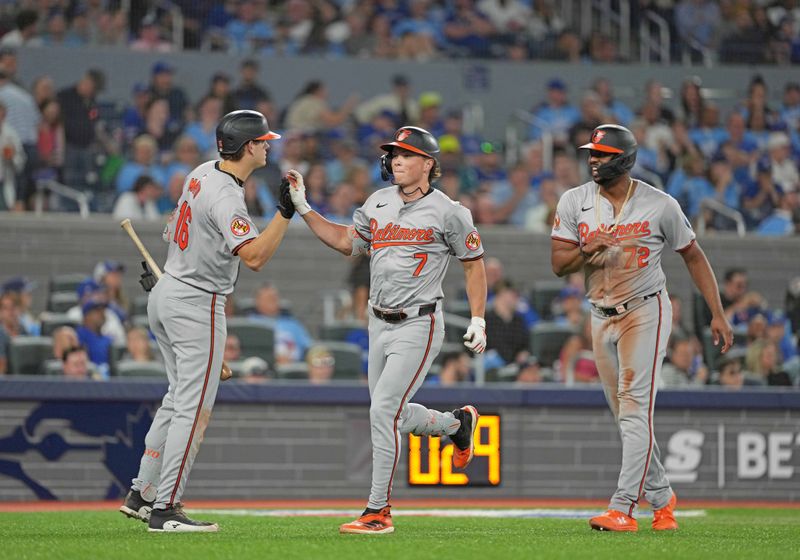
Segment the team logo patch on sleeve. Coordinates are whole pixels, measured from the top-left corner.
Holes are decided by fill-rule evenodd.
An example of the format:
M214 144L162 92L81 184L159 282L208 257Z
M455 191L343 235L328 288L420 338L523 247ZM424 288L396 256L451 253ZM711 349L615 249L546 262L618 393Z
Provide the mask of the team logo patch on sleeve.
M466 237L465 244L467 248L471 251L477 250L480 246L481 242L480 237L477 231L473 231Z
M251 227L248 221L244 219L239 217L235 217L231 223L231 230L233 234L237 237L242 237L246 235L250 232Z
M556 230L560 229L561 221L560 217L557 212L556 214L555 212L553 226L555 230Z

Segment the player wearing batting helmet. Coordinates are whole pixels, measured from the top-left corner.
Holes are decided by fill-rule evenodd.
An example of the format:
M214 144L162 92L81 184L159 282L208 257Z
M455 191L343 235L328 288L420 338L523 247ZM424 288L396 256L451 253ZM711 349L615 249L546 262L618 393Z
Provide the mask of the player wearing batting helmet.
M589 520L592 529L612 531L637 531L636 509L643 495L654 510L653 530L675 530L678 526L674 516L677 500L665 473L653 432L654 405L663 361L670 335L672 310L661 265L661 254L667 247L680 253L694 281L713 313L711 324L715 345L721 342L723 354L732 346L732 329L724 314L715 277L688 221L673 197L629 175L638 153L633 133L622 126L607 124L594 129L590 142L578 148L587 151L592 180L568 191L559 200L551 235L551 258L553 271L560 277L583 269L588 297L592 307L591 318L593 352L608 404L617 422L622 438L622 463L617 489L611 499L608 511Z
M370 255L369 344L368 384L371 398L370 417L373 458L372 488L366 509L358 519L339 528L342 533L377 534L394 532L389 501L399 459L402 434L448 436L454 445L453 461L455 468L465 468L473 458L474 436L479 416L474 406L468 405L450 412L440 412L409 402L422 384L444 338L442 282L452 254L461 261L464 269L472 319L464 337L465 345L475 353L484 352L486 341L484 314L487 292L482 243L468 210L432 186L431 181L440 175L438 159L439 146L435 138L423 128L405 126L397 130L392 140L382 145L381 168L385 179L392 179L393 185L375 192L354 214L354 225L346 226L329 222L308 206L302 174L294 170L289 171L292 199L298 212L316 235L327 245L346 255L366 254Z

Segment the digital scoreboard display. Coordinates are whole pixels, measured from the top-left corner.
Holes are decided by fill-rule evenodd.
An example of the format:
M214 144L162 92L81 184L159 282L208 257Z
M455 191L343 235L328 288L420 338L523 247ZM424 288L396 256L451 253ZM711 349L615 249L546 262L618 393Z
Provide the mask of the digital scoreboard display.
M454 447L449 441L443 443L441 437L409 435L408 448L408 482L410 486L498 486L501 482L501 442L500 415L482 415L479 419L475 439L474 458L465 470L454 470L452 462Z

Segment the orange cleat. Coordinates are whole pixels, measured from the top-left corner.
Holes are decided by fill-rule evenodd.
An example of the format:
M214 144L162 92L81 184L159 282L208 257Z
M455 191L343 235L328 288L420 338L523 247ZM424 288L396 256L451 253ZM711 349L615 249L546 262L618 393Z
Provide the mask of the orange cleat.
M658 531L663 531L678 530L678 525L674 516L674 510L677 504L677 499L674 493L666 506L654 511L654 515L652 523L652 529Z
M455 468L463 469L467 467L474 457L475 434L478 420L480 416L476 408L470 404L452 412L454 417L462 422L457 432L449 436L455 447L453 458L453 464Z
M635 532L638 531L638 525L635 519L617 510L610 509L598 516L591 518L589 522L592 529L600 531Z
M367 508L358 519L352 522L341 525L339 531L340 533L361 534L384 534L393 533L394 529L391 516L390 506L387 506L376 512Z

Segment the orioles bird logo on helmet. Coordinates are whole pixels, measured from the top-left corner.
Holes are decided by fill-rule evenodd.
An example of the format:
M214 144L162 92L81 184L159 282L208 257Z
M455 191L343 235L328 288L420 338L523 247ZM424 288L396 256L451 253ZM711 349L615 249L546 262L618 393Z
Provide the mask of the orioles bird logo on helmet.
M605 131L601 130L595 130L591 140L592 143L600 143L602 139L606 134Z
M406 129L401 129L397 132L396 139L398 141L402 141L406 139L407 137L411 135L411 131Z

